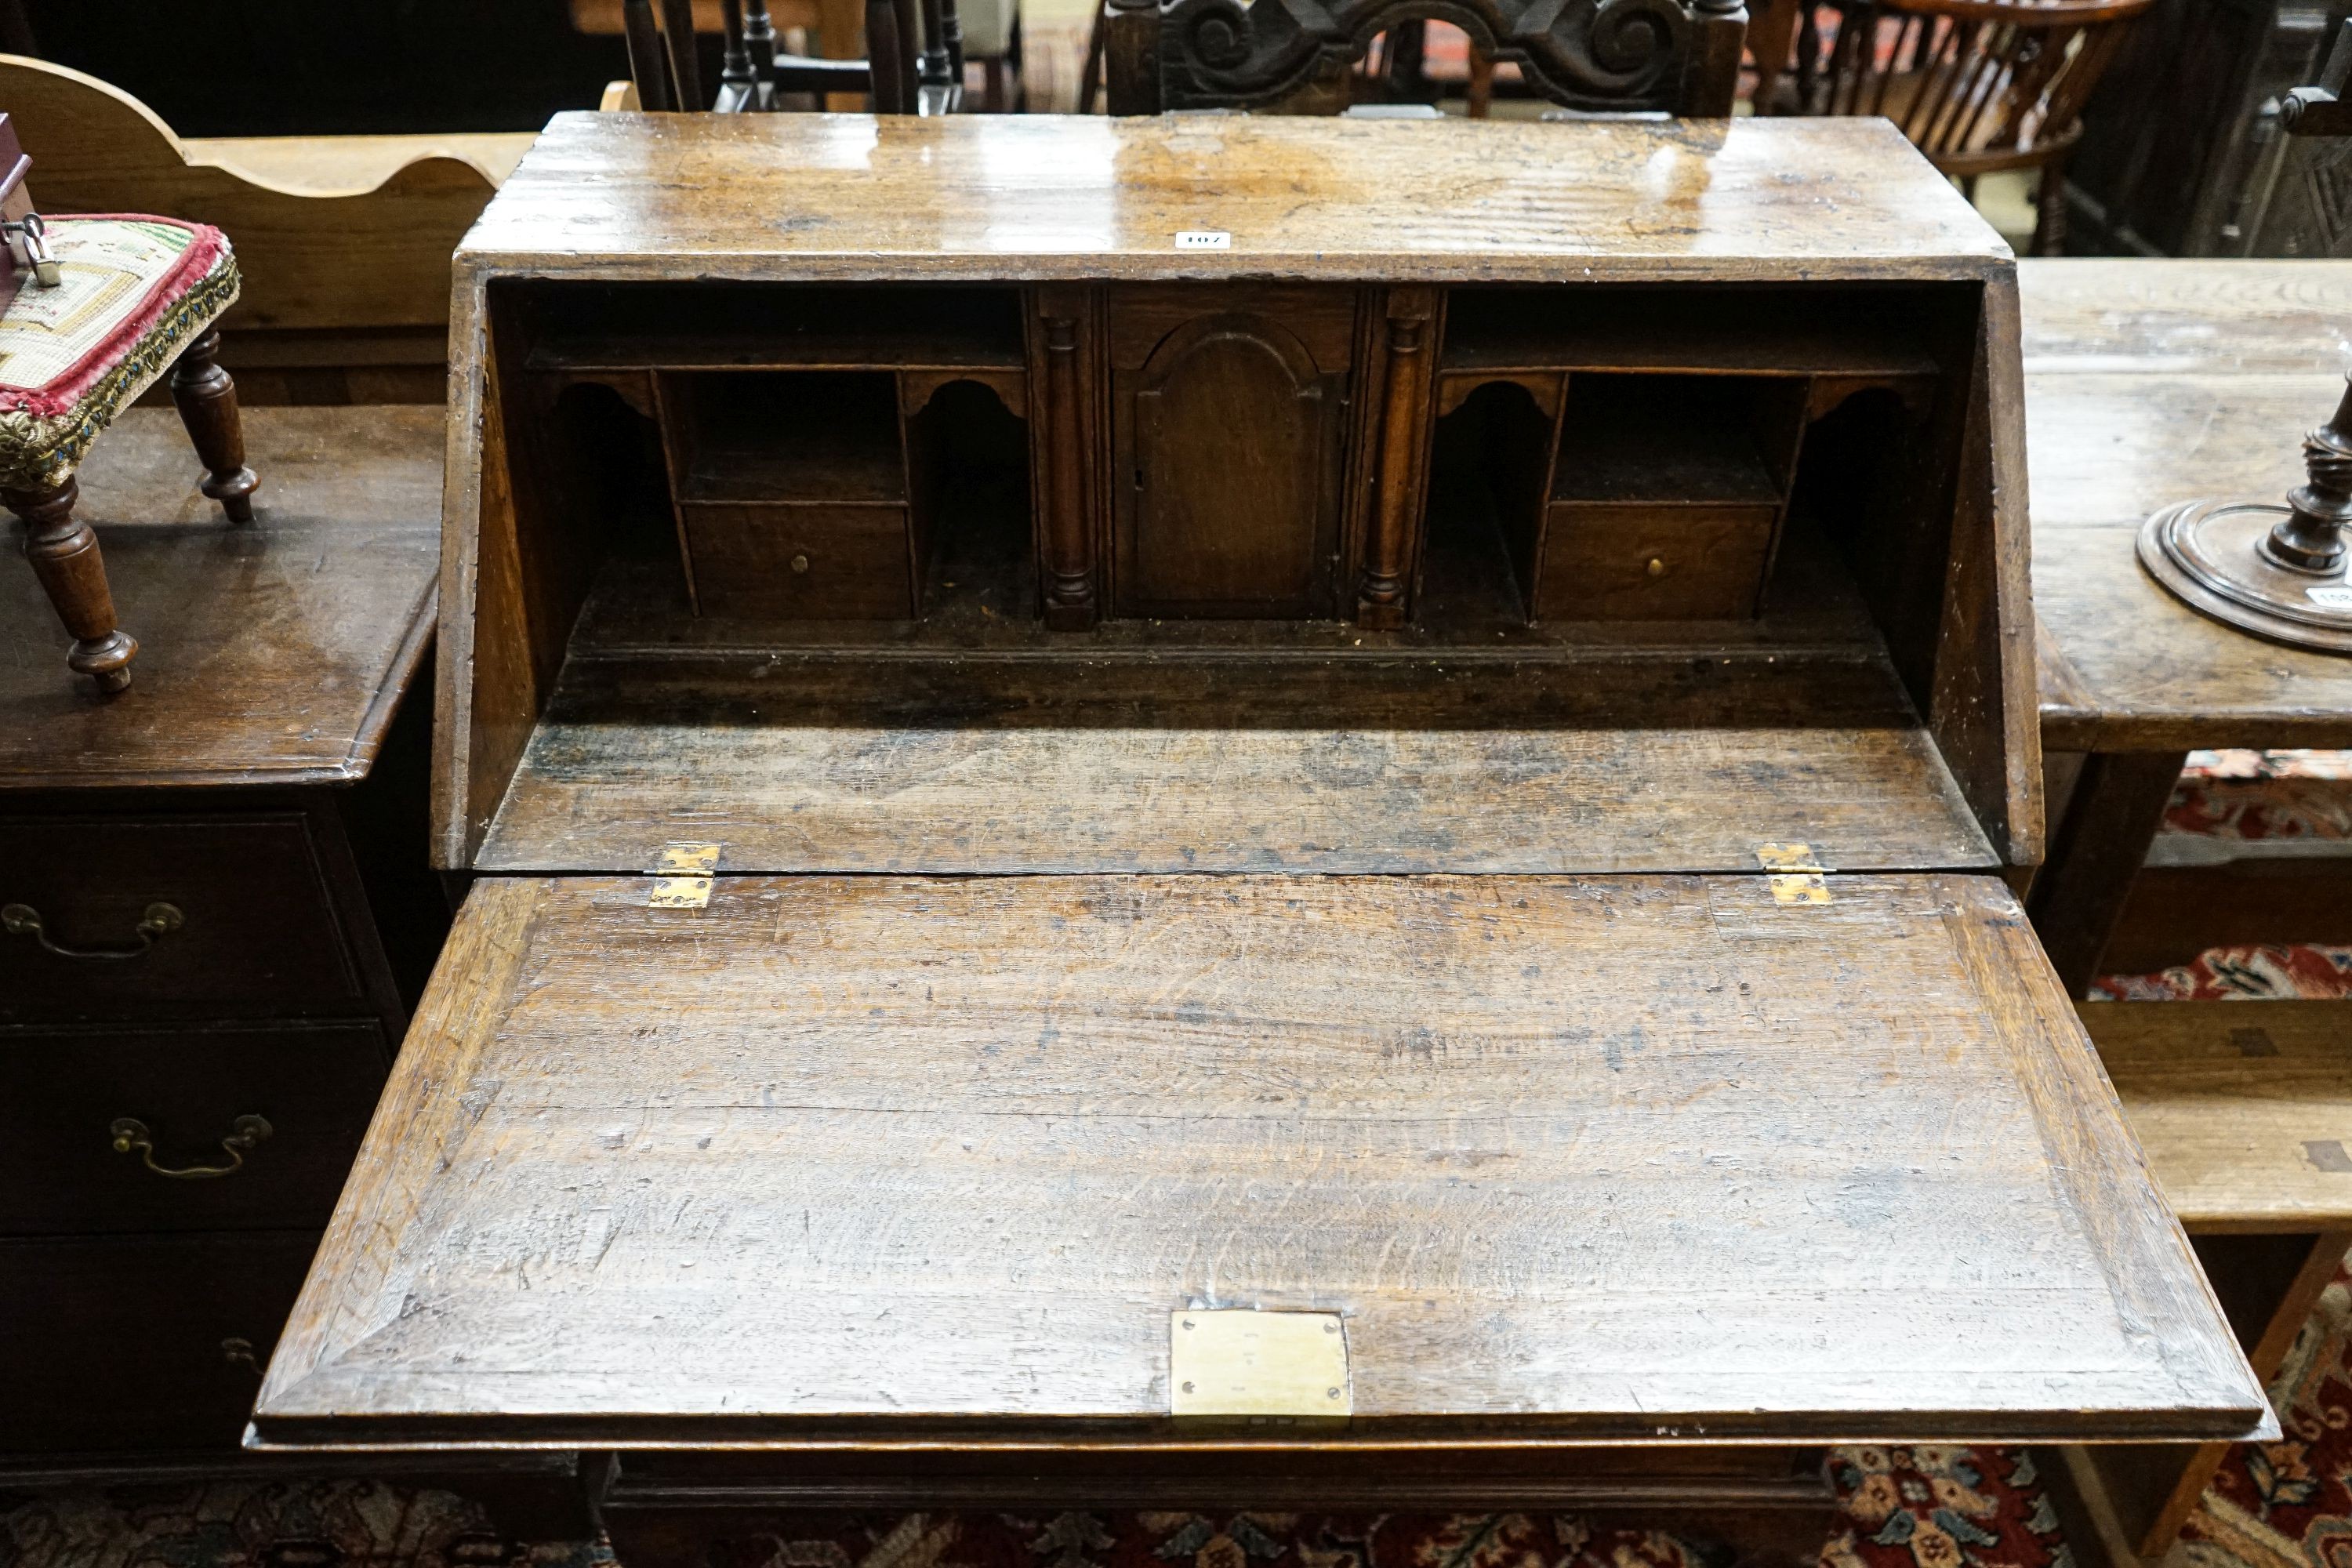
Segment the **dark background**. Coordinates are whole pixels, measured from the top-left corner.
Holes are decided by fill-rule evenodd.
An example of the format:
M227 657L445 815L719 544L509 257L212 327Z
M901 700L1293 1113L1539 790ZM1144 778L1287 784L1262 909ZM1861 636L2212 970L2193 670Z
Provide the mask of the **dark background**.
M0 45L89 72L130 91L184 136L537 130L558 110L594 108L604 83L627 76L625 47L617 37L584 37L572 31L567 0L0 0ZM707 39L707 79L715 80L717 39Z

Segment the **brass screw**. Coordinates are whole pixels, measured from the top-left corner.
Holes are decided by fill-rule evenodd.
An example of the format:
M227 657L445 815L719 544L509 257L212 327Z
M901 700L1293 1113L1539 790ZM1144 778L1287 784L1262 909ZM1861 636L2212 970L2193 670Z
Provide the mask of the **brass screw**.
M1653 578L1663 576L1666 569L1665 564L1662 559L1654 557L1648 561L1646 567L1646 574Z
M791 558L790 564L791 570L796 574L804 574L809 569L809 558L804 554L795 554Z

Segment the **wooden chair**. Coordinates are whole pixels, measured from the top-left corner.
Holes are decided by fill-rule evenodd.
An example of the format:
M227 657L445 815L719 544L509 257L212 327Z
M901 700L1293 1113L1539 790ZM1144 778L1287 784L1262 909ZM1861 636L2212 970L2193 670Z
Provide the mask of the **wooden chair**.
M652 111L715 110L720 112L757 112L780 108L779 94L814 93L830 104L842 95L864 92L875 113L944 112L957 106L961 65L953 0L864 0L866 58L824 58L777 52L772 18L763 0L723 0L719 17L724 43L720 80L706 92L698 66L696 11L691 0L661 0L658 16L653 0L621 0L635 106Z
M1187 109L1226 108L1291 113L1338 113L1350 106L1352 69L1376 38L1434 17L1461 26L1485 60L1515 62L1531 91L1573 111L1724 117L1732 111L1747 16L1739 0L1621 0L1604 8L1597 0L1262 0L1245 7L1234 0L1108 0L1099 22L1110 113L1131 116Z
M215 360L220 337L214 324L239 296L239 274L230 246L217 228L153 217L120 216L46 221L36 210L26 181L31 160L22 153L7 115L0 114L0 215L5 215L13 280L22 284L0 311L0 502L27 526L24 550L38 582L75 643L66 663L72 671L90 676L103 695L127 689L137 644L118 624L97 537L75 514L77 468L117 414L169 369L172 394L205 470L202 493L219 502L233 523L252 521L257 476L247 468L235 385ZM26 261L30 280L13 279L14 263Z
M144 213L215 226L235 236L238 268L252 286L223 319L222 362L239 376L247 402L432 402L445 395L450 253L533 138L527 134L183 139L136 99L87 74L25 57L0 55L0 99L38 168L42 202L51 213Z
M1839 20L1824 58L1816 55L1810 37L1811 0L1778 0L1755 28L1759 111L1831 115L1883 115L1894 121L1938 169L1959 181L1972 197L1978 176L2001 170L2035 167L2042 172L2032 253L2061 254L2065 226L2063 163L2081 135L2081 110L2129 28L2153 0L1850 0L1839 5ZM1793 34L1798 51L1792 92L1780 90Z

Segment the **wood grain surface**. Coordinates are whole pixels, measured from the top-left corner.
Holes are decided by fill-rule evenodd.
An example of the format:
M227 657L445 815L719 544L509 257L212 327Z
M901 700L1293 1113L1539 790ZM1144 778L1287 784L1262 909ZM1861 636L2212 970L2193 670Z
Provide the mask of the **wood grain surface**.
M1756 845L1796 838L1840 868L1958 868L1998 862L1881 653L1784 646L1732 656L1622 649L1540 659L1431 655L1383 663L1296 656L1102 656L1073 665L1008 655L883 658L782 655L572 658L496 816L478 863L492 870L637 870L672 839L717 841L728 871L1335 871L1754 870Z
M2352 1057L2346 1049L2352 1029L2344 1008L2314 1001L2249 1009L2219 1003L2078 1005L2168 1201L2186 1226L2198 1231L2314 1232L2352 1229Z
M2045 744L2054 750L2161 751L2227 746L2282 747L2352 745L2352 658L2287 647L2223 626L2187 607L2147 577L2135 556L2135 535L2148 514L2168 504L2211 495L2278 501L2302 478L2301 435L2327 417L2352 358L2352 262L2116 261L2057 259L2020 262L2033 534L2033 589L2041 632L2042 717Z
M22 563L0 560L0 791L80 785L337 782L363 776L398 700L430 646L438 549L443 412L438 407L247 408L243 414L248 461L263 478L254 524L231 527L197 488L204 473L171 409L132 409L120 416L80 470L81 512L100 535L121 621L141 642L138 682L119 699L98 699L64 669L65 637Z
M783 1445L809 1441L1250 1443L1168 1420L1167 1312L1183 1305L1334 1310L1346 1318L1355 1423L1277 1442L2245 1435L2269 1415L2178 1227L2150 1186L2110 1089L2009 894L1990 877L1833 877L1829 906L1778 905L1761 878L726 878L703 910L648 910L646 879L487 879L476 885L259 1399L261 1441Z
M1208 278L1271 273L1296 279L1559 281L1619 274L1728 279L1937 278L2005 270L2010 256L1997 236L1892 127L1868 121L1811 120L1546 124L1496 121L1411 122L1269 116L1077 117L669 116L566 112L551 121L457 252L460 276L542 269L577 276L675 278L678 255L693 254L698 276L749 279ZM1182 231L1227 232L1230 250L1176 250Z

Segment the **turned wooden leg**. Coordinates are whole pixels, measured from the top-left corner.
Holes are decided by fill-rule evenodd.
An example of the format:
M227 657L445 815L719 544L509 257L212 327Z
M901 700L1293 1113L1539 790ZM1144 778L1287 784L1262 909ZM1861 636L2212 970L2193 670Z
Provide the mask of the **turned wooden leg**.
M2032 254L2040 257L2063 256L2068 216L2065 195L2065 158L2062 155L2043 163L2041 173L2041 184L2037 196L2037 223L2031 245Z
M115 625L115 613L98 542L90 528L72 514L79 494L77 481L71 478L47 490L0 490L0 501L30 529L24 551L61 621L77 642L67 662L74 671L93 677L100 692L111 695L127 689L131 682L129 665L137 649L137 642Z
M217 330L210 330L183 353L171 376L171 392L198 455L209 472L199 487L205 496L220 502L231 523L250 522L254 514L250 497L258 485L257 477L245 464L245 447L233 379L215 362L220 341Z

